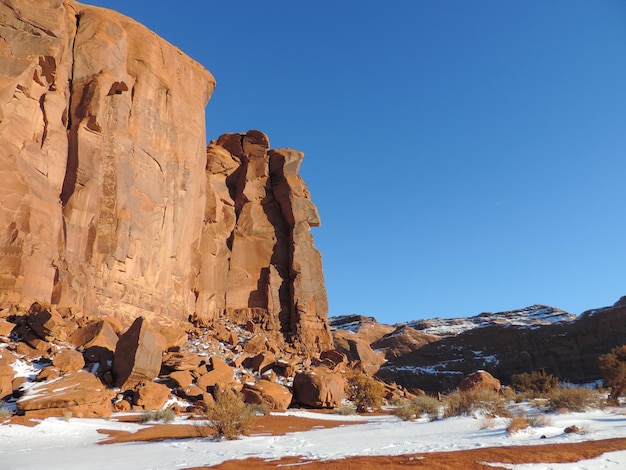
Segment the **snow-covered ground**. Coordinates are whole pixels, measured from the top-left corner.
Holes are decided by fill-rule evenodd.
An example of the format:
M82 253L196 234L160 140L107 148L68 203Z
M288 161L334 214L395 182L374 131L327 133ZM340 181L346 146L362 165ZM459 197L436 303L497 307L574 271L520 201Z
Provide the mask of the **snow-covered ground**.
M266 459L275 459L285 456L300 456L316 459L334 459L350 456L397 455L424 452L449 451L508 445L522 445L577 442L626 436L626 417L615 408L582 413L550 414L551 425L510 435L506 431L507 419L494 419L492 428L484 427L484 420L468 417L449 418L431 422L424 420L404 422L393 416L346 416L321 414L298 410L290 410L284 414L302 417L363 422L361 424L291 433L281 436L253 436L234 441L214 441L206 439L171 440L153 443L130 443L98 446L97 441L105 440L108 436L98 433L96 429L136 430L143 425L100 419L48 418L35 427L27 427L16 425L0 425L0 468L16 470L33 469L107 469L174 469L205 465L214 465L227 460L255 457ZM608 453L595 459L572 464L505 465L514 470L626 468L626 451ZM575 425L586 432L579 434L564 434L564 427ZM184 424L185 420L179 417L175 423Z

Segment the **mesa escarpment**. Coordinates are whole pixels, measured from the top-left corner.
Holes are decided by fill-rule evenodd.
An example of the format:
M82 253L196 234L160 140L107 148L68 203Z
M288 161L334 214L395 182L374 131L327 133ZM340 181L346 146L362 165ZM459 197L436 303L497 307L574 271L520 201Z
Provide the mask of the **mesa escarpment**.
M319 252L315 249L309 227L319 225L319 216L298 173L303 154L289 149L270 150L268 137L259 131L225 135L206 147L204 110L216 83L207 70L142 25L115 12L70 1L50 0L44 10L32 0L13 0L0 4L0 170L2 181L0 195L0 308L18 304L27 308L35 300L78 309L94 316L116 316L126 327L138 316L174 326L191 318L207 323L224 317L239 322L253 321L304 350L321 351L333 345L326 320L328 309Z
M543 370L565 382L586 383L602 379L597 363L598 357L623 344L626 333L626 303L623 297L612 306L589 311L576 316L551 307L536 305L519 310L497 313L486 313L469 318L420 320L394 326L380 325L371 319L355 316L331 318L336 348L344 352L349 360L362 359L364 369L368 369L387 382L394 382L410 389L419 388L429 392L447 392L458 387L464 377L478 370L484 370L507 383L513 374ZM345 338L356 344L360 343L360 349L345 347ZM379 357L371 359L375 350Z

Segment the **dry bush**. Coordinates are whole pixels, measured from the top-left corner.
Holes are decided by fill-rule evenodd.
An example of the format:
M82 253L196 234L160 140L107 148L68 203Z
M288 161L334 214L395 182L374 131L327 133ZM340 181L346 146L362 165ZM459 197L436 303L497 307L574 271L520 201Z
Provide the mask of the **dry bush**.
M626 391L626 346L620 346L612 349L609 353L599 356L597 363L599 369L602 374L605 387L610 387L611 391L609 399L611 404L617 405L619 401L619 397Z
M511 414L506 407L506 403L505 398L493 391L483 388L464 392L456 392L447 396L444 402L444 416L447 417L469 415L475 412L481 412L490 415L506 417L510 417Z
M201 422L196 425L196 429L199 435L206 437L210 436L232 440L236 439L247 431L252 424L255 418L255 412L253 408L245 404L241 398L232 390L217 390L215 393L215 403L207 409L205 416L208 422Z
M349 396L351 396L356 408L357 412L366 412L370 409L377 410L381 408L385 393L385 388L383 384L363 374L358 374L348 378L347 386Z
M356 414L356 409L352 407L348 406L342 406L334 409L334 413L340 415L345 416L352 415Z
M540 371L534 371L530 373L526 373L514 374L511 378L511 387L523 394L527 394L533 397L547 395L558 386L558 380L556 377L542 370Z
M526 416L522 415L523 416L518 416L511 419L508 424L506 429L509 434L513 434L520 431L528 428L530 424Z
M437 399L429 396L419 396L406 401L399 407L393 410L393 414L405 421L416 419L418 419L424 415L428 415L431 420L437 419L439 415L440 403Z
M527 418L529 423L531 427L547 427L553 425L553 421L551 417L545 414L537 414L539 415L528 416Z
M7 418L13 416L13 412L9 409L8 408L0 407L0 418Z
M479 428L482 429L494 429L496 426L496 420L494 416L488 415L482 417L479 422Z
M552 410L584 411L590 408L603 408L604 404L603 400L599 393L595 390L591 390L583 387L575 387L561 386L552 391L548 397L548 408Z
M141 415L138 420L139 423L154 422L162 421L165 423L170 423L175 420L176 415L175 411L171 409L164 410L152 410L144 411Z

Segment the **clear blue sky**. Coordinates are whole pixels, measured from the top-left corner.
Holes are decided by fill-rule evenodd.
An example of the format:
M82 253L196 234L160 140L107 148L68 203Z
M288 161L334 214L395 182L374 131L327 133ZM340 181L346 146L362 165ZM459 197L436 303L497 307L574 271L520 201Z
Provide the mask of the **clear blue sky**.
M205 66L217 78L217 88L207 108L207 136L258 128L269 134L272 147L292 147L306 152L301 172L321 213L322 226L312 231L322 253L331 315L358 313L389 323L439 316L472 316L484 311L503 311L542 302L574 313L614 303L626 290L626 3L620 0L419 1L320 0L216 1L95 0L90 3L112 8L140 21Z

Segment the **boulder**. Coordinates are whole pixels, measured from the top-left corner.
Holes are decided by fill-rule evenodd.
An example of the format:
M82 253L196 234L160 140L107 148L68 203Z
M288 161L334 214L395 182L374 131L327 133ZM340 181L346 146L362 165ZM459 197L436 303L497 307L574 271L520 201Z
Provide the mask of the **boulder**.
M185 370L180 371L175 371L169 374L169 378L175 381L178 386L183 388L188 386L192 384L194 380L193 376L190 371Z
M0 318L0 336L3 336L8 337L16 326L14 323L12 323Z
M58 378L61 376L61 372L58 368L51 366L47 366L40 371L35 377L35 381L40 382L50 381Z
M480 389L484 389L491 390L495 392L501 392L501 384L499 380L495 378L489 373L483 370L475 372L464 378L458 387L459 391L464 392L472 391Z
M58 352L55 355L52 362L53 366L59 369L60 373L63 374L79 371L86 365L82 354L74 349L63 349Z
M174 371L188 371L197 369L205 358L193 353L187 353L173 352L171 353L167 353L163 358L163 366L164 366Z
M276 359L275 355L269 352L261 352L255 356L246 360L244 363L245 367L250 369L261 374L272 367L275 363Z
M324 362L328 362L331 368L347 364L347 358L346 354L334 349L332 350L328 350L320 352L320 360Z
M113 364L114 385L124 390L130 389L142 381L151 381L158 376L161 368L164 341L163 337L152 329L147 323L144 318L140 317L134 321L130 328L119 338L116 347Z
M13 390L13 382L15 375L15 370L11 366L5 365L0 365L0 400L2 400L6 397L12 394Z
M161 326L156 330L165 338L165 349L168 350L176 348L180 348L187 344L188 340L188 336L187 332L181 329L174 326Z
M219 385L223 385L232 383L234 379L234 370L218 357L215 356L211 358L211 363L212 369L197 379L197 385L204 390L209 390L209 388Z
M146 410L157 410L162 408L166 403L169 397L170 390L166 385L157 383L150 381L140 381L134 388L134 393L133 404L142 407Z
M270 410L283 411L287 409L291 403L293 395L288 388L282 385L265 380L260 380L253 384L246 383L243 387L242 392L245 402L251 404L266 405Z
M71 412L73 417L109 417L112 411L111 400L115 394L107 390L93 374L83 371L79 371L57 379L36 384L27 390L23 396L17 401L17 411L25 413L27 417L31 415L40 416L62 416L67 412Z
M295 377L293 387L295 400L304 405L316 408L332 408L340 406L344 396L345 382L342 375L320 367L315 369L297 373Z
M69 342L77 348L102 347L114 352L118 340L118 336L113 327L110 321L102 320L90 322L81 328L75 331L69 338Z
M38 337L46 341L57 341L61 342L67 340L69 335L77 328L76 324L63 318L60 314L50 307L35 301L31 306L27 318L27 324Z

